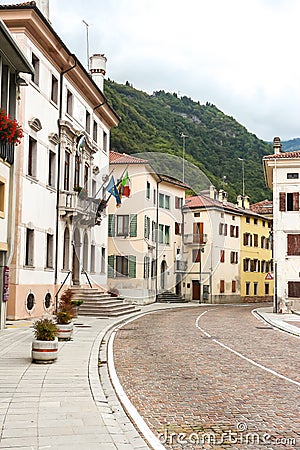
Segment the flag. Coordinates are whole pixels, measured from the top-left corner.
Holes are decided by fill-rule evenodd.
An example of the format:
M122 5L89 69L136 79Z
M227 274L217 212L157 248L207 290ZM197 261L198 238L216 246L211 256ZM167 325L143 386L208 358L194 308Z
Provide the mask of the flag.
M126 173L121 182L122 190L122 195L129 197L130 195L130 179L128 173L128 171L126 171Z
M82 150L85 143L85 137L86 136L82 135L79 140L77 146L77 151L79 154Z
M115 182L113 175L112 176L106 188L107 191L116 198L117 205L118 207L121 203L121 199L116 185Z

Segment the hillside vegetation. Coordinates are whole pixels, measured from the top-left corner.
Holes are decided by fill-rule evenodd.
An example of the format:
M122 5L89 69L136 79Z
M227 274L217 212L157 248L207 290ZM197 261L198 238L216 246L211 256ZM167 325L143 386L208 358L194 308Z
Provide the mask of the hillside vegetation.
M155 92L151 95L135 89L127 82L125 86L107 79L105 83L105 94L108 100L121 119L120 125L111 131L111 149L117 151L131 154L143 152L164 152L182 157L183 140L181 134L186 135L185 142L185 153L188 160L198 166L218 189L223 188L228 191L230 200L235 202L237 194L242 194L242 163L238 158L244 158L245 178L245 193L250 196L251 203L272 197L265 184L262 163L262 157L273 152L272 145L261 140L249 132L233 118L224 114L216 106L209 103L203 105L187 97L178 97L176 93L169 93L162 91Z

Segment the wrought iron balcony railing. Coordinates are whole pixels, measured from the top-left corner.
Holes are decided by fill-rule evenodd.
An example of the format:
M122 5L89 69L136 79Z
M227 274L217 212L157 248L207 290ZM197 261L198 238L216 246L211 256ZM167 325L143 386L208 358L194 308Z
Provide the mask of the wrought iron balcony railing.
M207 242L207 234L184 234L183 238L184 240L184 244L187 245L205 245Z
M6 141L0 141L0 158L1 158L6 162L10 164L13 164L14 162L14 154L15 148L14 144L7 143Z

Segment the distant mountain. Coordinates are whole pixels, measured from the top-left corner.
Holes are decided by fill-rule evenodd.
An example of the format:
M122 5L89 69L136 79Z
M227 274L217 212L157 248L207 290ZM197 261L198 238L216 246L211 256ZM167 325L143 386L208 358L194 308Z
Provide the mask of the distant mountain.
M294 139L286 141L282 141L282 148L284 152L288 152L293 151L300 150L300 138L294 138Z
M105 95L121 119L120 125L111 131L111 148L116 151L130 154L144 152L162 152L182 157L182 139L181 134L188 136L185 140L185 152L187 160L198 166L218 189L223 188L228 191L230 201L236 201L236 196L242 193L242 162L238 158L244 158L245 184L245 193L250 196L251 203L272 198L271 193L265 185L262 162L262 156L273 153L272 145L259 139L255 135L250 133L232 117L226 115L214 105L208 102L204 105L185 96L180 97L175 93L168 93L164 91L157 91L151 95L133 88L128 81L125 85L108 80L105 83ZM223 184L226 176L226 185Z

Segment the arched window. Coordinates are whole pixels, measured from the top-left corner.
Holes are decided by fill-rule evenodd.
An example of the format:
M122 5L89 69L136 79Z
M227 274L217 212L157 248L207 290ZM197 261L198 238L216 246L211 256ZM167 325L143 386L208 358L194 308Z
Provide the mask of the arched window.
M69 270L70 251L70 234L69 229L70 228L66 227L64 233L63 255L63 269L65 270Z

